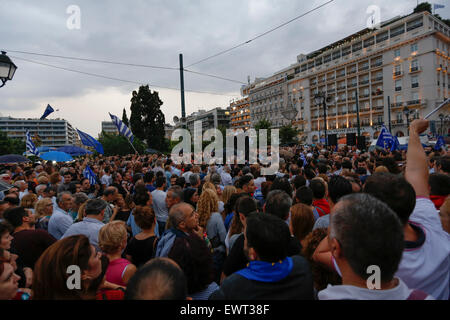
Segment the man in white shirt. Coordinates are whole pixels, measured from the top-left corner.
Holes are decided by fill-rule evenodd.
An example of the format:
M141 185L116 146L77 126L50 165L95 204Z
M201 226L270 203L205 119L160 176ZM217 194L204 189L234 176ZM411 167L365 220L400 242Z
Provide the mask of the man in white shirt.
M419 289L440 300L447 300L449 296L450 264L450 235L443 230L441 221L433 203L430 199L428 177L429 173L427 159L419 138L419 134L425 131L428 126L428 121L420 119L412 122L410 126L410 138L408 146L405 174L406 179L390 174L375 174L368 178L363 191L371 194L388 204L398 216L404 225L404 234L405 248L402 259L396 274L410 287Z
M358 193L345 196L335 206L331 218L328 244L331 250L332 258L336 271L342 276L342 285L329 286L318 293L318 299L323 300L429 300L434 298L428 294L407 286L402 279L394 276L403 254L403 227L395 213L383 202L367 194ZM370 230L372 233L362 233L361 230Z
M153 200L152 205L155 212L156 219L158 223L158 229L161 230L161 234L165 229L165 225L168 218L168 211L166 203L166 193L164 191L166 184L166 177L161 176L156 179L155 186L156 184L156 189L151 193Z
M112 183L112 176L110 175L110 171L109 167L106 167L104 170L104 174L101 178L101 182L104 188L105 188L109 187Z
M231 169L227 164L223 169L221 173L220 172L221 178L221 183L223 186L232 185L232 178L230 174L231 173Z

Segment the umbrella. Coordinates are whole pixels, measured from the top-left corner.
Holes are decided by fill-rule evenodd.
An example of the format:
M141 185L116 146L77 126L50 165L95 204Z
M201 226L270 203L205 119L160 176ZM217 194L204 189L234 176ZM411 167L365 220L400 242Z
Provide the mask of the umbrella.
M63 152L55 151L51 151L41 155L41 158L45 160L50 160L60 162L72 161L74 159L68 154Z
M29 162L30 160L23 156L14 154L10 154L6 155L0 156L0 163L16 163Z
M57 149L56 151L60 152L64 152L72 156L79 156L88 154L92 154L92 152L80 147L68 145L69 146L64 146Z

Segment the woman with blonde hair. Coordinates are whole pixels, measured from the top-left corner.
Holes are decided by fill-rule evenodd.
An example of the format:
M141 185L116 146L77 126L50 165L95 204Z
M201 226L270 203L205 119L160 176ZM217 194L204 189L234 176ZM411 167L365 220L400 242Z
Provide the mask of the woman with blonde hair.
M213 257L215 268L215 279L219 281L226 253L225 244L225 239L227 234L221 214L218 211L218 206L219 200L217 194L211 188L205 188L202 193L197 204L197 211L199 215L199 226L206 230L206 233L213 249Z
M42 229L47 231L48 229L48 224L51 216L53 212L53 203L51 199L49 198L44 198L36 202L35 209L35 214L37 223L36 225L36 229Z
M107 224L100 229L98 237L99 243L99 247L109 260L109 264L106 273L106 281L117 285L126 287L129 280L136 272L136 266L128 260L121 257L123 251L127 245L127 232L124 221L116 220Z
M25 208L29 210L34 214L35 212L35 206L37 202L38 199L36 194L32 193L28 193L22 197L20 204L20 206Z
M236 187L229 185L227 187L226 185L223 191L221 199L222 200L224 204L228 202L231 197L232 194L237 193L237 191Z

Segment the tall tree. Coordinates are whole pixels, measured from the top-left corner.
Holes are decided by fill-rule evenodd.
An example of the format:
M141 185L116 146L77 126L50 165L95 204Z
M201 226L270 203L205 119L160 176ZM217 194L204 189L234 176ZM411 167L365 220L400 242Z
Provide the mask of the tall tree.
M418 4L415 8L413 12L414 13L422 12L425 11L429 11L427 12L432 13L432 7L430 3L426 2L421 2L423 3Z
M166 147L166 142L164 138L165 134L165 118L160 108L163 103L159 98L158 92L150 90L148 85L139 87L138 92L134 91L132 92L130 124L133 134L138 138L147 142L148 147L163 151Z
M281 127L279 132L280 138L280 143L283 144L288 144L298 142L297 136L299 132L297 129L290 124Z
M25 141L23 141L19 139L14 139L7 137L7 136L6 132L0 131L0 155L9 154L21 154L26 151L26 146Z
M125 108L123 110L122 121L128 128L129 126L129 121L126 113L126 109Z

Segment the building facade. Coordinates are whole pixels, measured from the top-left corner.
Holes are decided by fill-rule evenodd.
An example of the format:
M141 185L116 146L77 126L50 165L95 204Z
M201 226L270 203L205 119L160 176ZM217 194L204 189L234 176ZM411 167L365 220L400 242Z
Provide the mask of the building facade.
M245 130L249 129L251 125L250 116L250 105L248 96L238 100L233 100L230 104L230 129L236 130L241 129Z
M76 131L68 121L63 119L46 119L42 120L36 119L26 119L7 117L0 117L0 130L6 132L9 138L20 139L24 141L26 140L26 131L28 130L33 140L36 139L40 141L42 146L55 147L60 147L66 145L81 145L78 135Z
M398 17L382 23L379 29L365 29L307 55L298 55L296 63L264 79L258 79L244 88L249 93L251 126L263 118L271 121L274 128L291 123L286 111L295 108L297 114L292 122L299 130L302 142L313 143L324 137L324 106L315 104L315 95L322 92L327 98L326 116L327 134L337 134L338 139L357 131L357 108L359 111L361 134L370 139L376 138L383 124L387 127L390 121L392 133L401 136L407 135L407 122L419 117L423 117L441 103L449 96L449 58L450 28L443 22L427 12L421 12L402 17ZM450 115L450 107L448 106L439 112ZM438 112L429 119L439 123Z
M102 132L104 132L108 134L118 134L118 130L116 125L111 121L102 121L101 126L102 124Z
M208 111L202 110L195 112L190 115L186 117L186 122L187 128L192 134L194 131L194 125L195 121L202 121L202 133L209 129L214 128L218 129L221 125L222 126L229 129L230 121L230 111L227 109L223 109L218 107ZM181 123L177 123L176 128L181 127Z

